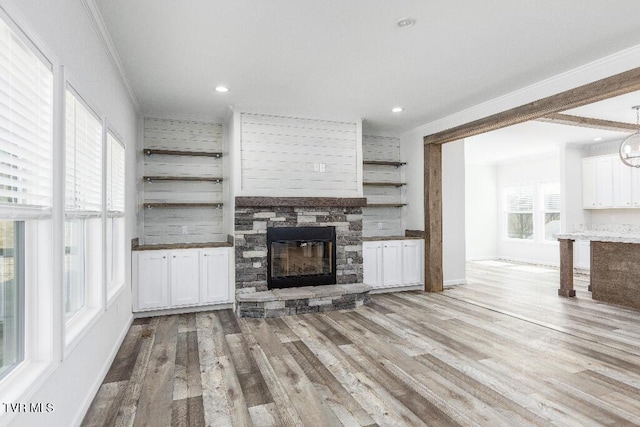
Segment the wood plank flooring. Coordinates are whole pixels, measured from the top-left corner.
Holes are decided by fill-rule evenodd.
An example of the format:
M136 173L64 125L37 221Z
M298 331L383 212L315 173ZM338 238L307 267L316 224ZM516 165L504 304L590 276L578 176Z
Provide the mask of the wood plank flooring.
M135 320L82 425L89 426L387 426L516 426L553 426L640 425L640 311L594 302L587 291L588 276L575 276L576 298L557 297L558 269L497 261L469 263L467 285L448 288L442 293L409 292L373 295L371 304L358 309L264 320L238 318L229 310Z

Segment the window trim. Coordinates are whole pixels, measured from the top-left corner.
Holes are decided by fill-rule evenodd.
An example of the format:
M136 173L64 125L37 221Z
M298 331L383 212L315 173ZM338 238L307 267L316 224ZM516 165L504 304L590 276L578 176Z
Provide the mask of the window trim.
M64 259L62 268L63 276L62 284L61 314L63 333L63 357L66 358L99 319L106 306L105 302L104 243L104 231L105 193L106 183L105 176L106 130L105 121L95 108L76 90L72 78L66 74L61 92L62 102L62 125L64 135L62 142L65 152L62 157L63 170L60 176L63 188L62 195L63 227L66 221L72 218L83 219L85 230L84 244L85 250L84 262L85 266L85 305L71 317L67 318L64 307L65 301ZM76 99L101 125L101 136L100 143L102 156L100 185L101 197L101 211L66 210L66 132L67 90L71 93ZM64 236L62 242L62 257L64 258Z
M54 231L57 226L58 218L56 198L57 190L56 181L60 155L59 151L61 138L59 121L60 79L63 73L59 60L39 37L14 3L3 1L0 5L0 18L52 72L52 156L51 160L52 198L52 209L48 211L27 208L7 207L2 208L2 217L8 220L21 220L25 222L25 259L29 260L29 266L25 268L25 280L24 361L0 380L0 402L14 402L27 401L54 372L61 354L60 347L61 329L58 304L61 285L55 265L58 252L53 242L57 240ZM0 415L0 424L9 423L17 414L6 413Z

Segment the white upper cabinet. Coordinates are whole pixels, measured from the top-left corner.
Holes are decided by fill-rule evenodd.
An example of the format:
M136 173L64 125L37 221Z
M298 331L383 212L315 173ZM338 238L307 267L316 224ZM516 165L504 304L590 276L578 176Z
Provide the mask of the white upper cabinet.
M640 207L640 171L625 165L621 162L617 154L584 158L582 162L582 177L583 209L603 209Z

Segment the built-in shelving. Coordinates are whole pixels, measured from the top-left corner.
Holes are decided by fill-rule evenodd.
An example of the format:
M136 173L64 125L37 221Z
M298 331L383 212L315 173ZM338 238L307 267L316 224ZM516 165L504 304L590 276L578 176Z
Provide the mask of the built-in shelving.
M158 208L205 208L209 207L214 208L221 208L223 205L223 203L199 203L201 202L193 203L178 203L170 202L172 203L156 202L148 202L143 204L147 209Z
M386 161L374 161L370 160L368 161L367 160L363 161L364 166L365 165L370 165L389 166L393 166L398 167L406 165L406 162Z
M399 208L407 205L405 204L407 203L380 203L376 204L367 204L366 207L369 208L385 208L392 207Z
M407 184L404 169L406 162L402 161L399 138L386 136L363 135L363 193L367 200L367 204L363 209L363 237L397 237L403 234L406 201L405 190Z
M363 182L364 187L365 186L369 186L388 187L401 187L405 185L406 185L406 183L400 182Z
M223 179L218 177L213 177L191 176L188 177L184 176L143 176L143 180L148 182L159 181L210 181L216 183L221 183Z
M143 149L144 153L147 155L164 155L187 156L195 156L208 157L221 158L223 153L219 152L215 152L193 151L175 150L157 149Z

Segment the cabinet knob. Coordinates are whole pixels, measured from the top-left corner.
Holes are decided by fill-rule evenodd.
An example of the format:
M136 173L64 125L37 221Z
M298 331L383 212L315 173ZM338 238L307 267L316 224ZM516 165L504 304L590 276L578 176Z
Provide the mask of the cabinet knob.
M163 256L163 259L166 259L166 256Z

